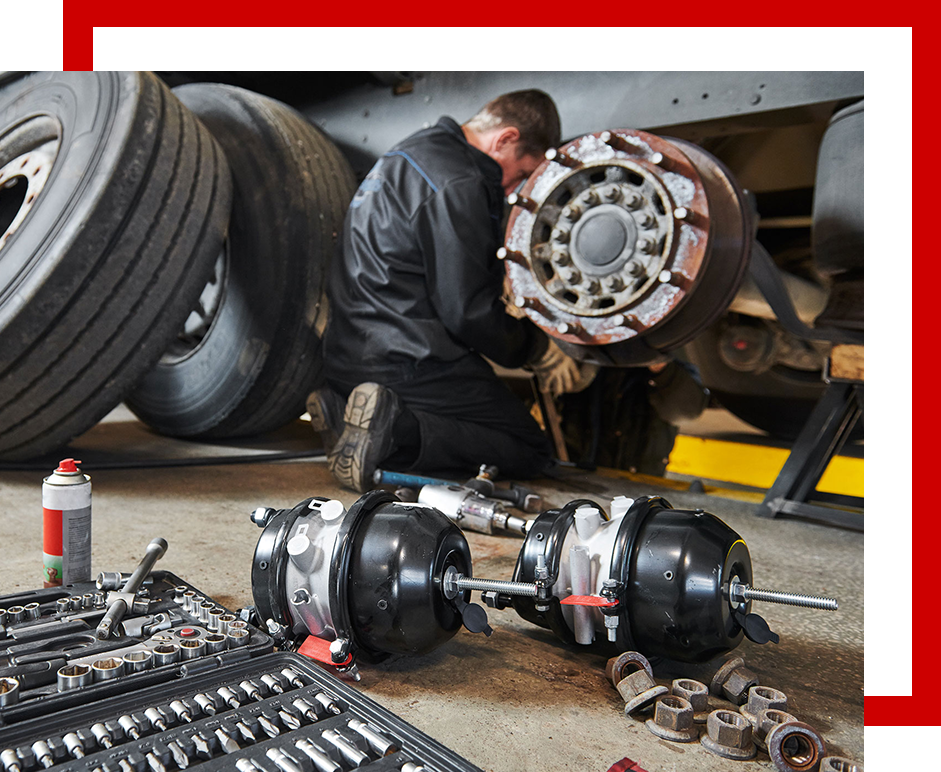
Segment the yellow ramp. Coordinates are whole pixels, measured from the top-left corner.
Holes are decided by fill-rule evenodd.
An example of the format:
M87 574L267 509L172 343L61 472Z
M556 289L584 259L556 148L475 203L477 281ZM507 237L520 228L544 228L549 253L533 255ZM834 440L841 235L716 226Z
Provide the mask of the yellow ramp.
M785 449L720 440L678 435L667 469L674 473L767 489L772 485L788 457L789 451ZM822 492L863 497L863 459L835 456L819 482L818 489Z

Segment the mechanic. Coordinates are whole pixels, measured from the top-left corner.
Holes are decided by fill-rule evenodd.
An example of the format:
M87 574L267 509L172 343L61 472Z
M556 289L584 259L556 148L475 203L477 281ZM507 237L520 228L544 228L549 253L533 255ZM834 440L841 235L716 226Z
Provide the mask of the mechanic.
M360 492L372 488L372 473L377 467L416 472L454 470L469 475L483 463L496 465L506 477L535 477L552 463L552 446L522 402L501 382L484 356L507 368L528 367L554 395L571 389L578 376L578 365L529 320L508 316L502 297L504 269L495 254L501 245L504 200L543 160L546 149L560 145L560 122L554 101L542 91L524 90L498 96L462 126L447 116L404 140L379 159L360 186L351 202L329 284L331 318L323 340L327 387L311 394L307 402L313 425L323 437L331 472L343 486Z

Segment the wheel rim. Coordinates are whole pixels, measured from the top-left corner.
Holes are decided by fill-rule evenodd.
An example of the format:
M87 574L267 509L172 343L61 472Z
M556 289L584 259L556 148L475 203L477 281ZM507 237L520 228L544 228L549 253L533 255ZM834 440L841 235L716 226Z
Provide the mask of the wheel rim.
M0 136L0 250L10 243L13 235L23 224L31 210L38 204L43 190L51 175L61 144L61 131L58 121L45 115L30 118L10 128Z
M161 363L175 364L194 354L202 345L217 317L225 295L226 283L229 267L229 257L228 242L227 239L215 262L212 276L203 288L195 308L189 314L176 338L161 357Z

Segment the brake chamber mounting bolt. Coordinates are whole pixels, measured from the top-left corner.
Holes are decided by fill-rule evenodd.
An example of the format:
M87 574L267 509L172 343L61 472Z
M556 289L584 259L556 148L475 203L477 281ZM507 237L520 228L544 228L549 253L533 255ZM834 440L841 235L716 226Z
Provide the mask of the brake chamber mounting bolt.
M732 602L741 603L748 601L754 601L774 603L821 610L838 611L838 600L833 598L805 595L787 592L754 588L746 584L733 581L729 587L729 597Z

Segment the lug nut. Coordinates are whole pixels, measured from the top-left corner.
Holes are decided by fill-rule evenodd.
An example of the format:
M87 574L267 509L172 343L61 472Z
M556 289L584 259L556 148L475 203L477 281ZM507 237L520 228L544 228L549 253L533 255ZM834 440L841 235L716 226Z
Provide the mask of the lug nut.
M604 284L607 291L612 292L621 292L624 288L624 283L622 278L618 275L612 275L604 278Z
M719 709L709 714L706 724L708 734L701 738L701 743L708 751L725 758L743 760L752 759L756 754L756 749L752 739L752 725L741 715L728 710Z
M765 739L768 753L776 768L782 772L798 772L818 769L821 760L827 755L825 742L820 734L812 727L804 723L798 721L775 725L768 733Z
M640 251L646 254L654 254L657 250L657 240L649 238L640 239L639 247Z
M581 280L581 274L575 267L569 267L563 269L560 273L561 278L569 284L578 284Z
M757 725L757 715L761 710L770 709L781 711L786 711L788 706L787 696L781 691L764 686L754 686L749 689L746 704L740 708L740 712L752 724L753 728Z
M625 701L625 714L629 715L634 712L652 705L657 698L669 694L667 687L657 685L653 678L653 672L648 660L639 652L625 652L607 662L606 673Z
M819 772L864 772L863 765L858 762L852 760L844 757L828 756L821 761Z
M694 723L705 723L708 715L708 688L704 684L694 679L675 679L672 683L671 693L688 701L694 712Z
M623 202L629 209L634 210L639 209L644 203L643 197L638 194L629 191L625 196Z
M655 705L654 718L649 719L645 722L648 729L654 734L662 739L678 742L692 742L698 739L698 731L694 724L694 712L690 703L681 697L673 696L665 696L658 700Z
M756 745L763 750L767 750L766 740L767 736L773 728L780 724L789 723L799 721L796 717L789 713L775 709L763 709L757 714L753 732L753 739Z
M713 695L727 699L737 705L745 704L749 689L759 683L758 676L745 666L744 658L734 657L727 660L716 672L710 685L710 691Z

